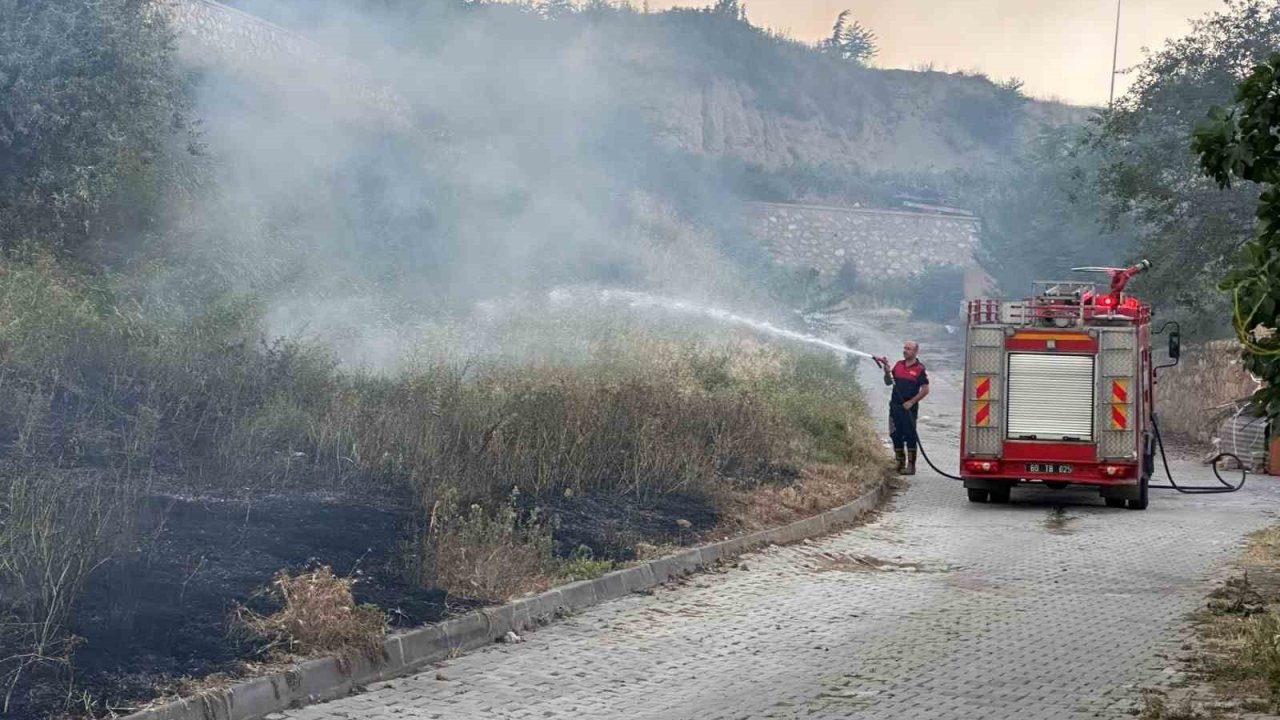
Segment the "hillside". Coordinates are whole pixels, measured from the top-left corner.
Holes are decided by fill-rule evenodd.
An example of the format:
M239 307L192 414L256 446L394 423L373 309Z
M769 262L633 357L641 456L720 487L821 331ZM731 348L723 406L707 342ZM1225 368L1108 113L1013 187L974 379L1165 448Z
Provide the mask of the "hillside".
M1007 162L1025 138L1042 126L1083 122L1090 110L1024 97L1013 82L998 83L981 74L877 69L829 55L812 46L781 37L728 12L683 9L654 13L590 3L586 9L558 14L499 3L459 3L443 0L421 6L384 2L357 15L315 13L312 5L298 0L237 0L233 5L297 31L353 58L370 55L360 32L350 33L352 23L393 24L400 36L395 45L431 56L430 72L452 74L462 65L504 70L492 77L542 79L524 69L550 59L566 60L603 87L570 84L576 101L581 92L608 115L643 119L643 131L663 146L705 157L730 159L771 172L793 167L828 165L869 174L908 174L975 170ZM435 85L441 81L384 67L392 85ZM511 97L491 96L491 102L523 104L524 87ZM453 126L453 131L468 135L485 126L469 122ZM435 110L432 120L446 122L450 113Z
M767 91L742 78L724 75L697 84L674 69L663 77L648 76L636 82L638 103L662 140L683 150L712 157L731 157L772 172L795 166L831 165L871 173L930 173L998 167L1011 161L1021 138L1040 125L1081 121L1088 111L1054 103L1015 100L983 77L897 70L858 70L846 79L833 79L831 83L852 85L837 102L822 98L829 88L815 82L781 106L766 99ZM803 60L817 64L827 59L817 57Z

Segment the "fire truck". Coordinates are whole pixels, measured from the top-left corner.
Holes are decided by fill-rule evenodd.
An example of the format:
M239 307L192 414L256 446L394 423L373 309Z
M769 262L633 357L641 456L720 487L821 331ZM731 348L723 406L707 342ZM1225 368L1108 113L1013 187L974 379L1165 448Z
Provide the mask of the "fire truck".
M1152 366L1152 308L1124 291L1131 279L1151 266L1147 260L1128 268L1076 268L1080 271L1109 275L1109 283L1066 281L1036 283L1031 297L1017 302L983 299L968 302L964 401L960 454L960 475L971 502L1008 503L1013 485L1031 482L1061 489L1070 485L1096 487L1108 506L1146 510L1155 449L1153 388L1158 367ZM1176 330L1169 334L1169 357L1176 363L1181 341Z

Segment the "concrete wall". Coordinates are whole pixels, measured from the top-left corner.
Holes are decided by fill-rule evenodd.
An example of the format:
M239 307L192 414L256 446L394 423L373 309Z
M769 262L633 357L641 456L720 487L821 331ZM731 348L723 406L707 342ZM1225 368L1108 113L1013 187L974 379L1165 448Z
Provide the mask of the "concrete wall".
M755 236L768 247L779 264L789 267L815 269L825 277L834 277L845 263L852 263L861 278L893 279L912 276L931 263L971 269L977 266L972 257L979 239L980 223L970 216L797 204L750 203L749 220ZM980 283L980 277L974 276L969 283Z
M1259 385L1245 369L1240 358L1240 346L1234 341L1219 341L1205 344L1184 346L1181 362L1178 367L1161 372L1156 390L1156 407L1163 435L1207 445L1214 437L1218 424L1215 420L1231 402L1250 396Z

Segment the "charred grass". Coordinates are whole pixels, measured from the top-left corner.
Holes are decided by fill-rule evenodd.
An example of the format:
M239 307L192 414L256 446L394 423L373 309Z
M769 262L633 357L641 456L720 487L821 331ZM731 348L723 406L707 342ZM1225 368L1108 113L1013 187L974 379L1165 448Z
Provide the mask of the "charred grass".
M46 258L0 262L0 517L0 680L6 716L21 718L61 713L111 714L194 677L229 672L276 649L303 654L364 642L369 632L335 638L315 637L316 619L346 613L362 628L435 619L452 608L497 601L567 578L587 577L636 557L646 546L692 543L707 534L780 522L842 503L887 471L852 375L831 358L789 353L744 342L713 345L632 337L604 344L574 362L436 359L387 375L341 369L322 351L302 344L261 340L253 303L229 303L196 318L162 320L115 298L107 281L67 271ZM386 616L362 615L363 597L376 599Z

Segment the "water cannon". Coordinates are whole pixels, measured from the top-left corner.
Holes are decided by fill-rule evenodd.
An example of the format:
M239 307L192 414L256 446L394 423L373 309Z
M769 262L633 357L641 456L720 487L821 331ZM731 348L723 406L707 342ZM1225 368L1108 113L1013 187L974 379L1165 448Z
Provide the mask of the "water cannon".
M1144 259L1127 268L1099 267L1088 267L1072 268L1076 272L1105 273L1110 277L1110 285L1108 295L1098 299L1100 304L1110 307L1118 307L1121 303L1121 297L1129 282L1135 277L1151 268L1151 264L1149 260Z

